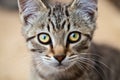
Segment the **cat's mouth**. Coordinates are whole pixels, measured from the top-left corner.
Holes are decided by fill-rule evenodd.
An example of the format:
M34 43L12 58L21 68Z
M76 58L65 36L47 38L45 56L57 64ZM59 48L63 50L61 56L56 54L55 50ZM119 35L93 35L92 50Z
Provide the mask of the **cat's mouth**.
M66 69L68 66L61 63L57 64L55 67L58 69Z

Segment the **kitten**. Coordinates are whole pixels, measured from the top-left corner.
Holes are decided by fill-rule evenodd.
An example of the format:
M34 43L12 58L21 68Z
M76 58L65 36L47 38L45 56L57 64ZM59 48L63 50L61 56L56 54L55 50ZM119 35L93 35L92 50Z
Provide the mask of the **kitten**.
M32 72L31 70L32 75L31 80L120 80L118 75L112 76L117 73L113 71L118 71L120 74L120 70L118 66L115 66L119 64L120 63L116 60L114 65L111 60L115 60L120 54L116 54L119 53L120 52L113 51L114 55L110 52L106 50L111 48L105 47L106 48L91 43L92 38L96 27L97 11L97 0L74 0L70 3L69 4L65 4L57 2L56 4L52 5L46 0L18 0L19 9L21 17L21 20L23 24L23 28L22 31L27 43L27 45L29 49L32 53L31 52L32 58ZM116 58L112 59L115 55L117 56Z

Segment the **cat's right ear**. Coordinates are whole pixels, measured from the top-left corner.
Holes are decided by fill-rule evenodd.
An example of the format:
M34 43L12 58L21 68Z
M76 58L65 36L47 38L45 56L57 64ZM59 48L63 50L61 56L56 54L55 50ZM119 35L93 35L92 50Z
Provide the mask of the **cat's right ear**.
M85 17L84 18L88 19L86 21L92 22L91 21L93 22L91 23L96 22L98 9L96 8L98 8L97 3L98 5L98 0L73 0L73 2L69 5L69 9L72 11L76 11L77 14L77 12L81 13L81 15ZM84 16L84 15L85 15L86 16Z
M46 6L45 0L41 1L43 0L18 0L18 4L20 15L22 22L24 25L28 24L32 24L31 21L37 17L39 12L41 11L42 12L46 11L49 6L47 4Z

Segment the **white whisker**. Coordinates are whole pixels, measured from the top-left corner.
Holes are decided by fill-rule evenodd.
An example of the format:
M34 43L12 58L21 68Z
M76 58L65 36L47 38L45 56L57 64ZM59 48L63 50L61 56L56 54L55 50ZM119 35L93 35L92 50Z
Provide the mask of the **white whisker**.
M88 70L90 70L92 69L95 70L102 79L103 80L104 78L103 78L103 75L101 75L101 72L98 71L95 67L96 67L91 64L89 62L85 62L86 60L84 60L84 61L80 60L79 62L84 64L86 64L85 68ZM88 67L88 66L90 66ZM88 60L87 60L88 61ZM90 67L90 68L89 67Z

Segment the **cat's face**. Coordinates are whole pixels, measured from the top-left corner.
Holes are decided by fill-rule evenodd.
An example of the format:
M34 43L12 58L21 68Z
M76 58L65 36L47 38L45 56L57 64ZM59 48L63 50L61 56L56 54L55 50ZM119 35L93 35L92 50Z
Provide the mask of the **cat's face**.
M24 23L23 31L24 35L27 40L27 44L29 49L32 51L32 55L34 63L34 65L38 71L47 75L53 74L57 74L61 72L63 73L68 70L68 71L73 69L77 71L84 69L84 58L86 58L82 56L85 54L89 54L87 52L89 48L92 37L96 24L96 3L91 0L91 5L90 2L81 1L81 2L78 0L73 1L73 3L72 4L68 6L59 4L57 4L48 8L48 5L47 7L42 3L37 4L33 1L27 3L27 2L23 4L22 1L20 4L21 6L24 10L22 10L22 16ZM84 3L83 6L80 7L80 3ZM25 15L25 9L26 11L28 6L28 11L26 13ZM35 8L30 7L29 5L33 6ZM25 5L24 7L25 4L27 5L27 7ZM86 5L86 4L90 4L89 5ZM38 6L41 5L42 7ZM44 72L47 71L47 73ZM40 9L41 11L38 10ZM75 73L77 72L72 72Z

